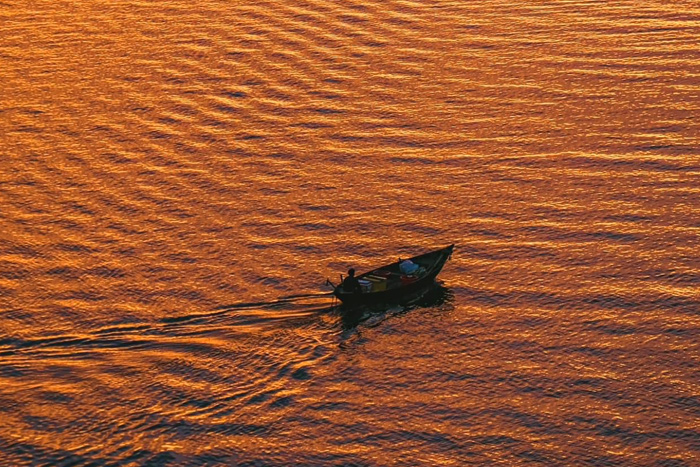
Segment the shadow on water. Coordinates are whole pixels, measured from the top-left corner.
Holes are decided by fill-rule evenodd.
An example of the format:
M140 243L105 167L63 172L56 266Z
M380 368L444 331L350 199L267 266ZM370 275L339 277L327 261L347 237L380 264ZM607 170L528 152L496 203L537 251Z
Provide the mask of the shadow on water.
M398 314L403 314L417 308L431 308L440 306L453 301L454 297L452 290L437 283L412 295L404 297L403 301L392 303L379 303L370 305L354 306L341 305L336 308L341 317L341 324L344 331L355 329L360 323L367 323L375 325L382 321L390 313L392 316Z

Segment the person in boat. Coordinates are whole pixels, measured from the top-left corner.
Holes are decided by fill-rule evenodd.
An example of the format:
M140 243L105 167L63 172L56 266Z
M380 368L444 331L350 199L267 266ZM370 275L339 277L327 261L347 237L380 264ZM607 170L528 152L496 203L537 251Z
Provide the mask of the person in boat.
M353 267L348 270L348 276L343 280L342 287L345 292L356 293L361 293L362 289L358 280L355 276L355 271Z

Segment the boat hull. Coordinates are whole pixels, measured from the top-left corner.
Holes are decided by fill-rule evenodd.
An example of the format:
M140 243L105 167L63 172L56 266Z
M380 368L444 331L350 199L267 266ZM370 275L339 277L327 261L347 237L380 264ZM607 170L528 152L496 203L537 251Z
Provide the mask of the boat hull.
M428 290L432 284L434 284L437 277L450 257L454 248L454 244L445 248L411 258L411 261L426 267L426 272L414 281L400 286L386 289L387 290L365 293L348 293L342 290L341 286L336 287L332 293L345 304L350 305L357 305L381 303L391 303L400 302L407 297L412 297L424 290ZM372 273L379 270L398 270L398 262L384 266L358 276L359 279Z

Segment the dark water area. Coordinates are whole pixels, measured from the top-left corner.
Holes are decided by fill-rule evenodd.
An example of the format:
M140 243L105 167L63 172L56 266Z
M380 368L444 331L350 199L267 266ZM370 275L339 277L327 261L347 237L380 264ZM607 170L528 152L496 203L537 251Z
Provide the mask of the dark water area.
M64 1L0 2L0 395L0 466L422 466L445 465L700 466L700 47L700 4L689 1L326 1ZM456 248L433 290L416 302L347 313L332 302L323 283L352 267L362 270L454 243Z

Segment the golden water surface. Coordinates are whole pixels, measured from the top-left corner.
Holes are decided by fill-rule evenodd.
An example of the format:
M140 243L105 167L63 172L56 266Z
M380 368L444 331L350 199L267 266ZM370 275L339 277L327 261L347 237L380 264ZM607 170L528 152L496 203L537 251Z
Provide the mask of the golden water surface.
M0 466L244 465L425 466L446 465L699 466L700 452L700 3L687 0L382 0L163 0L4 0L0 10ZM326 277L334 280L350 266L363 269L454 243L458 245L435 290L416 305L392 306L351 319L320 294Z

